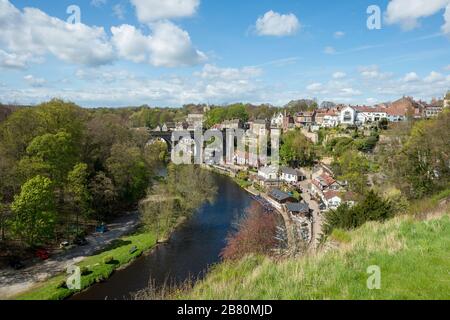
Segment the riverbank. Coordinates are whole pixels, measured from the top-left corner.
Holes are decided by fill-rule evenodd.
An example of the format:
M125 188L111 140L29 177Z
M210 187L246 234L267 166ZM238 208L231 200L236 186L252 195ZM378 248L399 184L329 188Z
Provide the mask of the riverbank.
M337 232L331 236L331 242L327 244L327 250L304 257L276 261L262 256L250 256L235 262L226 262L216 266L203 281L197 283L192 290L176 294L175 298L183 300L216 300L266 300L278 299L287 300L333 300L436 299L448 299L450 284L447 277L449 264L448 257L448 248L450 244L450 220L447 207L440 212L430 214L422 218L416 218L405 215L397 217L384 223L370 222L355 230ZM369 281L373 271L369 272L371 266L379 267L381 271L381 290L372 290L367 286L375 283ZM429 250L424 250L425 245Z
M117 270L124 267L140 256L145 252L157 245L156 236L155 232L145 232L139 234L123 237L113 241L109 247L95 255L87 257L76 265L82 270L81 282L81 286L80 290L71 290L66 287L65 282L68 276L63 273L55 277L49 279L42 283L37 284L34 288L27 292L12 298L18 300L60 300L65 299L95 284L106 280Z
M87 257L92 255L108 247L112 241L129 234L135 231L139 223L139 216L137 212L130 212L111 223L107 225L110 231L102 234L98 233L93 234L86 237L88 244L84 246L79 246L56 254L46 261L28 262L25 268L17 271L10 268L5 268L0 270L0 299L8 299L23 293L35 287L41 283L66 271L69 266L79 263Z

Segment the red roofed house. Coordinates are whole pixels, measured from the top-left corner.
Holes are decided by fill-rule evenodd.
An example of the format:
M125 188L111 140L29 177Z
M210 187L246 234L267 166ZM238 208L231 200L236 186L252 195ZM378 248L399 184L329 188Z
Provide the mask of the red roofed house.
M313 179L312 182L311 191L312 195L320 198L325 204L325 195L324 197L325 192L330 191L337 191L341 190L341 185L329 174L325 172L319 176Z

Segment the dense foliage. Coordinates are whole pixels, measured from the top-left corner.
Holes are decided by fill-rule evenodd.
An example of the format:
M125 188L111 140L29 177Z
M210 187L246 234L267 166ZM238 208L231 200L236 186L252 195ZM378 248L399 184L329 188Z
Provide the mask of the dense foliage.
M57 235L70 238L79 232L79 224L92 219L107 220L126 207L131 207L143 196L151 181L152 171L157 159L161 158L162 149L157 154L146 152L147 138L145 133L130 128L129 118L134 112L129 110L111 110L105 109L87 110L70 103L59 100L53 100L35 107L18 109L0 124L0 197L2 201L2 228L7 238L21 240L29 246L37 245L56 239Z
M373 191L369 191L366 195L363 200L356 205L352 207L345 203L335 210L326 211L325 218L324 231L325 235L329 235L335 229L340 229L347 230L356 228L369 221L383 221L393 216L393 208L390 202L385 200Z
M282 137L280 152L280 157L283 162L293 167L304 166L308 166L312 165L317 158L314 144L303 135L298 129L294 131L290 131L284 134Z

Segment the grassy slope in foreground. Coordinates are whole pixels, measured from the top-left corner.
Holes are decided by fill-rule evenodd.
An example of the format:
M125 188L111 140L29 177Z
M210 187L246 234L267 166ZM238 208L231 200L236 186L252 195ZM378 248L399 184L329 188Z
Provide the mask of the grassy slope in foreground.
M398 217L385 223L369 223L356 230L345 233L341 231L334 237L340 239L340 248L301 259L293 259L277 262L261 257L250 257L234 263L229 262L216 266L207 278L198 284L182 298L195 299L450 299L450 221L449 214L432 218L424 221L419 221L406 217ZM381 269L382 290L368 290L366 285L368 276L366 269L372 265L378 265Z

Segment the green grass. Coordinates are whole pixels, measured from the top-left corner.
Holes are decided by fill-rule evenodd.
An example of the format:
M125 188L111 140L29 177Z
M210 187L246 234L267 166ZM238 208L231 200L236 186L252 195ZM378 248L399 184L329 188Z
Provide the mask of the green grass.
M87 268L88 273L81 278L81 290L82 290L94 284L105 280L110 277L113 272L120 267L125 265L142 255L142 253L154 247L156 243L156 234L153 232L147 232L121 238L113 242L107 249L100 253L89 257L77 265L83 269ZM22 300L62 300L76 293L80 290L70 290L61 286L66 280L67 275L62 274L46 281L42 284L28 292L15 297L15 299ZM134 253L130 254L130 249L134 246L138 247ZM111 256L114 260L110 261Z
M278 262L259 256L250 256L238 262L226 262L215 267L205 280L201 281L190 291L180 294L178 298L189 299L333 299L450 299L450 215L445 215L420 221L410 216L398 217L385 223L369 223L356 230L348 232L339 231L335 232L333 238L340 243L338 249L331 249L313 256L285 260ZM367 289L367 268L373 265L379 266L381 270L381 290L371 290Z

